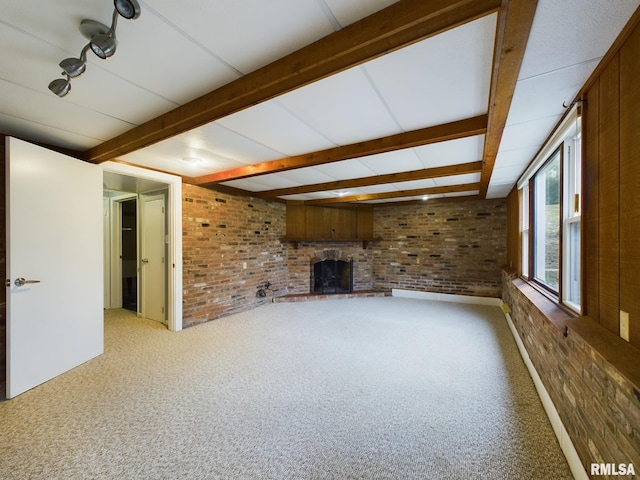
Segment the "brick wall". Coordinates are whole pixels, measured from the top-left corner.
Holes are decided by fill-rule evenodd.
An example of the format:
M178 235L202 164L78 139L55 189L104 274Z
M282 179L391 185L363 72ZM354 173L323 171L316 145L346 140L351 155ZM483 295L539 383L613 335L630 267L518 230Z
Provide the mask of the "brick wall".
M374 236L383 239L373 243L374 258L373 289L384 290L395 288L454 294L499 297L501 290L501 268L506 262L507 222L506 200L435 200L419 205L374 208Z
M282 203L268 202L258 199L228 195L188 184L183 184L183 326L187 327L229 314L247 310L271 300L273 295L283 295L287 293L287 247L278 240L285 235L285 207ZM257 287L271 281L274 292L263 298L256 297Z
M290 245L288 251L288 293L293 294L309 294L311 288L310 263L313 257L323 258L322 251L327 250L339 250L347 257L353 258L353 287L354 291L372 290L373 254L371 246L366 250L362 248L362 242L330 242L326 243L312 242L300 242L297 249Z
M559 309L520 279L513 279L505 273L504 278L503 300L510 306L512 320L524 344L529 356L548 392L587 472L590 472L590 463L634 464L637 475L640 464L640 400L639 385L634 385L630 378L634 371L638 379L639 351L591 320L585 317L573 319L568 315L557 314ZM607 349L622 362L615 367L603 354ZM564 336L564 322L570 327ZM628 372L623 371L625 361L629 367ZM593 338L588 341L590 331Z

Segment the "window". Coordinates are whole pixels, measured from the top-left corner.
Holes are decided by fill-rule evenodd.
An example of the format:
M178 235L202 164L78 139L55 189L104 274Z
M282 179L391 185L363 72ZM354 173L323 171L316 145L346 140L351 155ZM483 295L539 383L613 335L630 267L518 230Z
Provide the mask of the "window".
M522 276L529 276L529 221L530 223L529 214L529 188L527 183L522 190L521 200L522 209L521 207L520 221L522 257Z
M561 156L560 151L556 151L540 170L534 175L530 186L533 196L533 213L532 217L534 234L533 253L534 258L532 275L534 279L556 294L559 292L560 257L561 173Z
M581 226L580 196L581 190L581 122L576 109L565 121L519 181L520 195L520 228L522 256L521 260L522 276L537 284L573 310L580 312L581 275L580 260Z
M580 196L581 192L581 135L579 125L580 120L578 117L574 134L565 139L565 169L564 174L565 180L563 188L566 193L565 198L563 216L564 221L563 226L564 237L563 248L563 286L563 302L575 310L580 312L580 250L581 216Z

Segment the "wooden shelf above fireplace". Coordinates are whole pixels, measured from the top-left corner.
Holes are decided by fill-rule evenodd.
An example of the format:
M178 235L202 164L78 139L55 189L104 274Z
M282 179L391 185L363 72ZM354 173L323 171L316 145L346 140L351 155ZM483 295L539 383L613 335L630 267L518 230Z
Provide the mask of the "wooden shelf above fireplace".
M293 243L294 248L297 249L299 243L317 243L340 242L353 242L362 243L362 248L365 250L370 242L381 240L377 237L363 238L312 238L290 237L282 237L280 240L283 242L289 242Z

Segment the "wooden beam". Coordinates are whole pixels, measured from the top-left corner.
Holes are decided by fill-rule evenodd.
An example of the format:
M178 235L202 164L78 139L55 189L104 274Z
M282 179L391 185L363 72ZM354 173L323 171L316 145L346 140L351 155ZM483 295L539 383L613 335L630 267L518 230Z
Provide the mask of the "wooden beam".
M420 146L477 135L485 134L487 126L487 114L476 117L385 137L296 156L241 167L199 177L194 179L195 185L203 185L285 171L293 169L319 165L393 151L401 149Z
M499 15L492 77L490 92L488 129L485 141L482 173L481 178L480 198L486 198L487 191L507 118L534 17L537 5L537 0L503 0Z
M98 163L129 153L190 130L340 72L497 11L500 6L500 0L402 0L384 9L348 26L234 81L130 130L85 152L87 160Z
M409 190L388 192L373 194L365 194L341 197L305 201L304 203L310 205L317 205L337 203L345 203L384 199L408 197L441 194L452 193L469 192L479 190L480 183L470 183L448 186L443 186Z
M478 161L468 163L404 172L337 181L271 190L255 193L256 197L267 199L290 195L351 188L357 188L366 186L377 185L435 178L481 172L482 163Z

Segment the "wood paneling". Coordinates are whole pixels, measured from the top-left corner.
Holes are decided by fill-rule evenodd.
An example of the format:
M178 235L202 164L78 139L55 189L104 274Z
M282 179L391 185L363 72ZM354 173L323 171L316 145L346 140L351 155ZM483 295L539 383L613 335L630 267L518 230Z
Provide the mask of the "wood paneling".
M331 239L332 221L332 212L330 209L318 207L312 207L306 207L305 217L306 235L304 238L317 239Z
M621 49L619 58L620 68L620 231L620 309L630 313L630 332L631 342L640 348L640 146L640 26L633 33Z
M373 238L373 207L367 206L359 207L357 213L357 225L356 229L357 233L357 238L368 239Z
M583 105L583 141L584 145L583 166L583 189L582 237L583 243L582 256L583 262L582 305L583 313L595 319L599 319L599 262L598 258L599 250L599 162L599 81L596 81L592 87L585 95L586 101Z
M292 238L304 238L306 235L306 228L305 221L306 217L305 213L306 209L304 205L292 204L288 204L286 212L286 236Z
M613 333L619 333L619 194L619 133L620 129L619 114L619 63L617 55L602 72L600 79L599 102L599 214L599 261L600 323Z
M354 239L357 237L357 210L340 208L333 208L335 209L330 209L332 214L331 217L331 238Z
M640 349L640 211L640 84L638 80L640 76L640 26L636 25L618 51L610 55L607 64L599 68L600 74L590 82L590 87L585 93L583 124L584 151L583 184L583 312L614 333L619 334L619 319L621 310L629 313L630 343Z
M343 208L333 208L291 203L287 206L286 221L287 225L286 232L286 239L300 241L307 240L311 241L330 240L342 241L351 240L373 240L373 206L363 206Z

